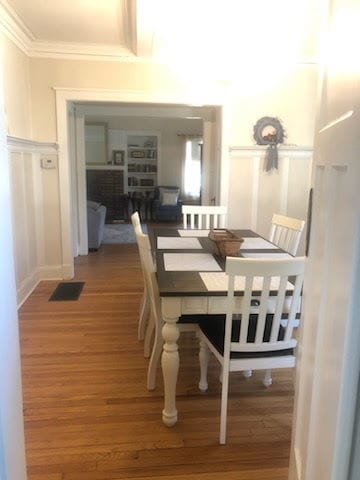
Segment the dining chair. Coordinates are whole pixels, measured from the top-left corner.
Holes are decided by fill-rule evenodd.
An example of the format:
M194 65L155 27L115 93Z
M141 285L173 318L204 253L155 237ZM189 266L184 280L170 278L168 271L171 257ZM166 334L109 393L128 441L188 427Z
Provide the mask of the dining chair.
M136 234L141 257L143 262L145 282L149 298L151 312L151 316L154 320L155 331L152 351L148 367L147 382L147 386L148 390L153 390L156 386L156 373L163 347L162 328L164 324L161 312L161 307L159 291L156 275L156 267L153 260L151 248L148 235L140 232L137 229ZM179 333L187 331L198 332L198 326L197 321L199 316L186 315L181 317L178 322Z
M138 340L144 340L144 355L146 359L150 356L151 346L151 339L154 328L155 328L153 320L150 316L150 305L149 296L145 279L144 267L140 249L138 244L139 251L141 268L142 272L144 285L142 298L140 304L140 309L138 327ZM131 216L131 220L134 230L136 238L137 240L137 233L142 233L140 218L137 210Z
M277 214L274 214L272 218L272 222L270 231L269 236L269 240L273 243L278 246L292 255L296 255L298 248L302 232L304 228L305 221L298 219L285 216Z
M223 227L226 218L227 212L227 207L223 206L214 206L192 205L183 205L182 208L183 224L183 228L186 229L190 228L193 229L203 229L218 228Z
M297 342L293 334L298 302L302 287L304 270L304 257L285 259L250 259L227 257L226 264L226 273L228 277L228 292L226 300L227 313L221 318L199 320L199 331L200 349L199 353L200 373L199 390L206 391L208 387L207 374L209 355L211 351L222 366L222 382L220 432L220 444L225 444L229 379L229 372L242 371L265 370L264 386L268 386L272 383L271 370L278 368L290 368L295 366L295 349ZM260 306L257 314L250 313L255 290L260 290ZM270 298L276 298L275 314L267 313L267 305ZM284 314L285 297L291 293L292 298L290 311ZM236 290L244 290L243 297L236 296ZM288 319L284 327L282 322L284 316ZM292 275L292 284L288 282Z

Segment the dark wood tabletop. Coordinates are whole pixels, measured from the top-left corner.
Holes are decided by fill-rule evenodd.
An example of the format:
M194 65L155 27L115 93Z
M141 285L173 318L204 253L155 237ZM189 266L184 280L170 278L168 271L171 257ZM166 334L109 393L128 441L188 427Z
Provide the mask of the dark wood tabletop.
M149 236L153 250L155 253L157 268L157 276L160 296L224 296L228 293L225 291L213 292L215 291L208 291L198 271L169 271L165 270L164 261L164 253L177 253L181 254L190 253L210 253L219 265L220 271L224 271L225 267L225 259L216 254L216 250L213 242L207 237L197 237L203 249L157 249L157 237L181 237L178 232L179 228L170 228L157 227L149 229ZM263 253L285 253L282 249L240 249L240 258L242 252ZM241 237L262 237L253 231L252 230L230 230ZM194 230L194 236L196 236L196 230ZM243 293L239 291L239 296Z

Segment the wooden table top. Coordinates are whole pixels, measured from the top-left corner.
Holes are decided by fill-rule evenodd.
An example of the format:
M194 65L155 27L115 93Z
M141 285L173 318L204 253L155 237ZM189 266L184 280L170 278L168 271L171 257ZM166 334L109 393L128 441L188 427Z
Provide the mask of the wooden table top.
M225 271L225 259L215 253L214 243L207 237L197 237L203 249L202 250L196 249L157 249L157 237L180 237L178 228L164 227L154 228L149 230L149 235L152 246L156 256L157 272L159 291L161 297L170 296L224 296L228 293L225 290L220 292L208 291L198 271L169 271L165 270L164 261L164 253L177 253L181 254L188 253L211 253L222 271ZM242 252L253 253L283 253L285 252L277 247L276 249L240 249L240 258ZM241 237L254 237L264 238L252 231L243 229L244 230L230 230ZM239 296L243 293L239 291ZM196 229L193 233L196 234Z

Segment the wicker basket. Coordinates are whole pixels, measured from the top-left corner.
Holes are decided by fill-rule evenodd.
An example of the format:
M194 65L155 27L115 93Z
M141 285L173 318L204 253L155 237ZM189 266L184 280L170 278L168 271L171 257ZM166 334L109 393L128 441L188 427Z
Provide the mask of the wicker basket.
M218 255L225 258L227 256L238 256L241 244L244 240L240 237L239 237L234 233L229 230L225 229L214 229L209 232L209 237L214 243L216 247Z

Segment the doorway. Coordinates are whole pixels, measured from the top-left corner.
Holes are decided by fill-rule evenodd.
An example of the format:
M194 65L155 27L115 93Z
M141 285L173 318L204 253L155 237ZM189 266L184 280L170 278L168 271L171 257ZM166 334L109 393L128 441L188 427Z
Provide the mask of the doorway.
M199 203L210 204L210 199L216 198L219 204L221 193L219 178L216 172L221 171L222 156L217 153L222 151L221 146L223 135L221 130L223 113L221 107L193 107L188 105L132 103L115 103L103 104L77 101L71 102L74 108L69 110L75 116L75 120L76 152L69 157L76 161L76 168L72 167L72 173L76 169L77 185L72 191L72 204L77 206L77 219L73 225L73 243L78 246L74 250L83 255L88 254L86 213L87 191L86 186L88 170L85 160L86 145L84 135L85 125L107 125L108 152L104 168L123 171L124 195L136 196L151 193L152 186L132 185L133 176L138 181L152 174L142 172L147 163L155 162L136 159L127 161L128 149L135 142L129 140L139 132L156 134L160 145L157 153L157 179L155 185L178 185L187 203ZM184 162L181 156L182 143L185 136L195 144L193 160L200 171L196 178L201 191L201 197L184 194ZM125 161L116 166L113 162L114 155L120 152L125 156ZM120 220L128 221L133 202L125 203L126 212ZM142 167L139 172L129 172L134 167ZM93 170L101 167L93 164L89 168ZM140 151L130 152L140 155Z

